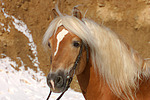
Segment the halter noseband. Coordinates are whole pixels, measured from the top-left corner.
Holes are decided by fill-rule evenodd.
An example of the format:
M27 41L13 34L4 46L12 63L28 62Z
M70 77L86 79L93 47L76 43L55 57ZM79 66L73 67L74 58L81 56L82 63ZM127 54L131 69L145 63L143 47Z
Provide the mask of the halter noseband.
M62 94L55 100L60 100L60 99L63 95L68 89L69 88L73 78L74 77L76 68L80 60L82 54L83 48L84 43L82 42L81 44L79 53L73 66L69 72L67 76L67 80L66 89L65 89L63 93L62 91ZM88 47L85 43L86 53L87 51L86 55L87 53L87 63L89 60L89 54ZM51 90L46 100L48 100L50 97L52 91Z

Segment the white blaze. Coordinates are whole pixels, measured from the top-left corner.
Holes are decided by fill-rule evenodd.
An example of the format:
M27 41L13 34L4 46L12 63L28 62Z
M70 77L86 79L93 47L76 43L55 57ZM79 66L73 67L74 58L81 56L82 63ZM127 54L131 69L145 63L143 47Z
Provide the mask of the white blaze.
M54 56L57 54L59 46L59 43L62 41L66 34L68 34L68 31L64 29L62 31L58 33L57 38L57 45L55 53L54 51Z

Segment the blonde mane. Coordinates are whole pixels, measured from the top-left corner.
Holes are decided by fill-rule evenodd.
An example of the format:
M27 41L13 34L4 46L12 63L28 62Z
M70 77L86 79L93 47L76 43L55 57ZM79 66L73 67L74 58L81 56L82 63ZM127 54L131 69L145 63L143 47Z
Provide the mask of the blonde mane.
M96 24L95 22L85 18L82 19L82 21L73 16L63 15L61 13L61 15L53 20L50 24L47 31L46 32L43 39L43 44L47 44L48 40L56 31L59 26L62 25L68 30L70 31L82 39L84 43L88 44L90 48L91 55L95 70L96 69L98 69L99 73L99 75L103 75L102 76L109 86L110 88L118 97L123 98L132 98L133 100L133 95L132 90L137 90L139 85L138 81L140 80L140 75L143 74L142 70L142 58L138 56L138 63L136 60L135 56L136 52L131 48L129 49L126 44L124 44L116 34L107 28L101 25ZM149 75L148 72L143 75Z

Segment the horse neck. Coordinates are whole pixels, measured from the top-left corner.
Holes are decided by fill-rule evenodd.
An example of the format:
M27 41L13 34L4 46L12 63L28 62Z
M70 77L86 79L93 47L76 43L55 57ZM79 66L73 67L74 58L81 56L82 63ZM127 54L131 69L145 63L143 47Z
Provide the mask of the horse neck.
M98 72L96 72L92 63L92 62L91 58L90 60L86 67L85 66L85 70L79 75L77 75L78 81L81 89L84 96L87 100L98 100L102 99L103 100L117 100L117 98L111 91L107 84L106 84L101 76L99 76Z
M92 65L92 61L90 58L90 60L86 67L85 68L85 69L81 74L77 75L78 81L83 94L86 99L87 100L119 100L121 99L117 97L111 90L108 85L104 80L103 77L98 74L94 68L93 63ZM150 98L150 96L147 95L145 95L150 93L150 88L149 90L150 84L148 80L150 80L150 79L146 79L143 77L141 77L140 85L138 90L136 93L136 97L134 97L135 99L140 100L149 100ZM146 62L147 64L147 59Z
M91 58L90 56L89 61L86 66L85 69L81 74L77 75L78 81L81 89L84 96L87 100L101 100L99 99L104 100L119 100L121 99L117 97L111 90L108 85L103 78L103 77L98 74L94 68ZM146 80L144 75L143 77L141 77L140 85L138 90L136 93L136 97L133 97L138 100L139 100L143 99L143 95L144 97L145 100L150 99L150 96L144 96L145 94L149 94L150 93L149 86L150 88L150 84L148 80L150 80L149 78L146 78ZM147 60L142 60L143 64L143 70L144 68L143 72L146 72L150 70L150 59L145 59ZM139 56L136 55L136 60L139 60L140 59ZM138 97L139 99L136 98Z

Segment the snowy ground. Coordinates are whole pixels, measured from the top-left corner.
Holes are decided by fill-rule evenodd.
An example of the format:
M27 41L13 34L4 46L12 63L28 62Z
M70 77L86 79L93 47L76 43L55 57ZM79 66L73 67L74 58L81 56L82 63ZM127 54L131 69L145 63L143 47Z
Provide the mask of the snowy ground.
M23 65L21 68L20 66L20 71L16 71L13 67L15 67L18 65L15 62L11 61L12 60L8 57L4 57L6 58L0 59L0 100L44 100L48 92L48 87L46 85L44 76L42 76L39 74L34 72L33 70L29 69L27 70L29 71L25 71ZM39 83L36 78L36 80L33 79L33 75L34 76L39 79L40 79Z
M29 68L27 69L29 70L24 70L23 62L22 65L20 68L20 71L16 71L14 68L18 66L17 64L8 57L4 57L6 58L0 59L0 100L46 100L47 97L49 92L49 88L46 83L46 77L42 75L44 74L41 72L35 73L34 71ZM84 99L81 93L76 92L70 89L63 95L62 100L84 100ZM56 94L52 93L51 98L50 100L56 100L56 98L61 94Z
M4 54L0 54L0 57L3 56L0 60L0 100L46 100L47 97L49 93L49 88L46 83L46 78L39 68L38 53L36 49L36 45L33 40L32 35L29 33L31 32L28 28L26 24L22 21L17 19L13 16L10 16L7 12L6 13L4 8L2 8L2 11L4 15L6 18L8 17L13 19L13 22L12 22L15 28L23 34L29 39L29 43L28 44L31 48L33 55L35 56L34 59L29 55L28 56L38 71L37 73L32 70L33 69L28 68L28 70L25 70L24 68L24 64L19 56L17 59L22 63L22 65L19 71L16 71L15 68L16 67L18 66L16 62L11 60L12 59L8 57ZM82 95L82 94L69 89L63 96L61 99L62 100L85 100ZM56 98L61 94L56 94L52 93L50 100L56 100ZM10 32L11 27L8 27L8 29L3 28L5 29L3 30ZM3 27L3 23L0 22L0 27ZM4 5L4 3L1 4Z

